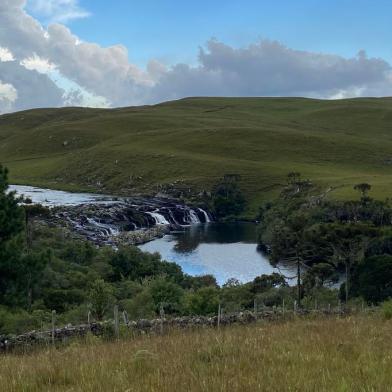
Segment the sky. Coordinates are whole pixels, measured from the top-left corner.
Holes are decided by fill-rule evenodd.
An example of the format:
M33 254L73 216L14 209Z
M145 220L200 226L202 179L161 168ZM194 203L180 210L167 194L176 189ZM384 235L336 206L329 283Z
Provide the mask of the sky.
M392 0L241 0L182 1L178 0L145 0L141 2L128 0L0 0L0 113L41 107L80 106L113 107L155 103L190 96L300 96L330 99L367 96L392 96L392 28L389 23L392 12Z

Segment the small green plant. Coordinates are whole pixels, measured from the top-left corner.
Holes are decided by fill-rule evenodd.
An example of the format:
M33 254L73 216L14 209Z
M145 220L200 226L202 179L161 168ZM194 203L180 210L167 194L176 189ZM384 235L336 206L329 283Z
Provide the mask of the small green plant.
M392 318L392 299L390 299L382 303L381 307L382 311L382 314L385 320L391 320Z

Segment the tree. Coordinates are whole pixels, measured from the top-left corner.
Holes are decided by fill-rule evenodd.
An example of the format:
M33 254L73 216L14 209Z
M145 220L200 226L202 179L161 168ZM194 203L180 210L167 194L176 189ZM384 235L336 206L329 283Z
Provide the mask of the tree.
M271 288L275 287L286 286L287 284L284 277L280 274L276 273L273 273L269 275L264 274L255 278L252 283L252 292L255 293L259 293L270 290Z
M213 190L212 194L213 206L215 214L217 218L221 218L232 215L237 215L243 211L245 207L246 203L245 199L239 187L238 183L240 179L240 175L229 174L231 175L225 175L216 185Z
M90 302L92 311L95 316L98 320L102 320L108 310L113 303L114 299L113 292L113 287L101 279L94 281L91 287L89 295Z
M367 183L359 183L361 184L356 184L353 189L359 191L361 195L361 199L366 199L369 191L371 190L371 185Z
M178 285L169 279L164 276L160 276L147 282L148 288L151 295L153 299L155 306L155 310L158 312L162 306L166 312L171 313L179 312L183 296L183 289Z
M4 297L8 292L12 291L19 277L17 272L20 272L21 255L24 247L23 240L23 233L25 226L24 209L18 205L19 201L14 192L8 192L8 171L0 165L0 297Z
M50 250L41 252L33 251L28 251L24 253L21 260L21 264L23 271L20 275L20 283L22 283L21 292L25 291L27 298L27 308L30 312L33 300L34 287L40 280L43 272L46 266L50 259L51 255Z
M353 295L362 296L368 303L379 303L388 299L388 298L392 298L392 255L380 255L378 256L374 256L367 258L360 264L353 274L352 287L351 291Z
M302 268L307 268L306 262L312 257L310 249L308 237L309 217L308 215L300 211L298 211L281 220L277 221L270 234L270 252L272 260L276 263L283 262L287 265L293 265L296 269L296 274L293 278L297 278L297 301L299 308L301 305L302 292L301 283Z
M326 247L330 249L330 261L334 263L336 267L343 265L345 272L345 301L348 302L350 287L350 275L354 265L363 260L366 251L369 244L369 239L374 236L379 232L373 226L365 223L356 222L354 223L328 223L319 226L319 236L323 238Z

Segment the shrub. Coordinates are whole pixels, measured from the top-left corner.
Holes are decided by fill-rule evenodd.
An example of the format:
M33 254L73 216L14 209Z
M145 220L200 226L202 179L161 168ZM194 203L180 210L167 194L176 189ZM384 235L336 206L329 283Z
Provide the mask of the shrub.
M382 316L383 314L384 319L388 320L392 319L392 299L390 299L382 303L381 307L382 311Z

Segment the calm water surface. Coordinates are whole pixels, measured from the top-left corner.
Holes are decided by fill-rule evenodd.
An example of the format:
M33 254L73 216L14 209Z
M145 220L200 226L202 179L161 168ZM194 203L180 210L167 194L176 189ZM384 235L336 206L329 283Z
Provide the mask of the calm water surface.
M278 271L271 266L268 260L261 252L257 251L257 228L255 224L249 223L211 223L209 224L192 226L184 231L174 233L140 246L143 251L160 253L163 259L179 264L185 272L191 275L212 274L217 278L219 284L224 284L229 278L236 278L244 283L250 281L260 274L268 274Z

